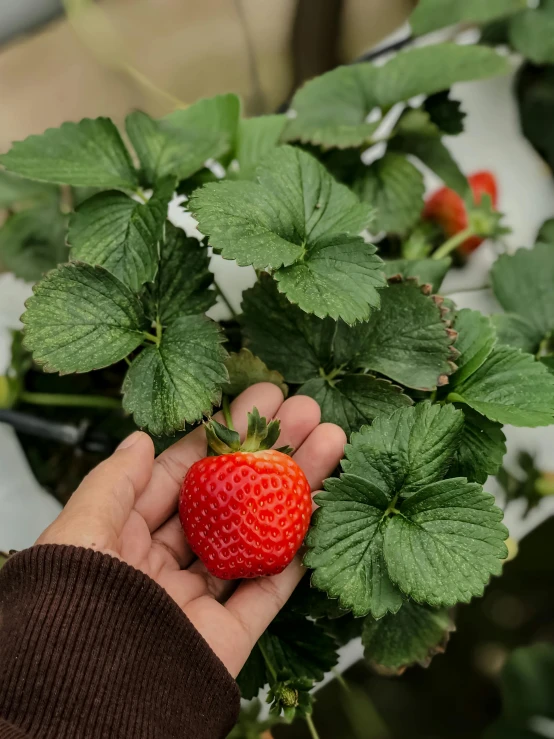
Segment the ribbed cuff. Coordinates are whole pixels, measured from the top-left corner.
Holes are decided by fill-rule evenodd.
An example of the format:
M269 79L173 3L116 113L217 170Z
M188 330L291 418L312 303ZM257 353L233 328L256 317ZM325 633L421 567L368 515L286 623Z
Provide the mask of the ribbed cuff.
M226 736L235 722L239 711L239 692L235 681L194 627L164 590L146 575L108 555L76 547L48 545L30 548L10 558L0 571L0 713L0 739L19 739L23 735L39 739L117 739L121 738L176 739L216 739Z

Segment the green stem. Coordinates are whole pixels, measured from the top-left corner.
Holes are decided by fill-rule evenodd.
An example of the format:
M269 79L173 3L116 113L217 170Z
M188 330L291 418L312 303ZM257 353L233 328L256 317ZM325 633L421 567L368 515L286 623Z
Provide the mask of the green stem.
M311 735L312 739L320 739L319 735L316 728L310 715L308 714L306 717L306 722Z
M143 332L143 335L146 341L149 341L153 343L157 346L159 345L159 338L156 336L147 332Z
M148 203L148 199L145 194L141 187L136 189L135 193L144 204Z
M347 683L342 674L335 668L331 670L339 684L346 693L351 693L350 688Z
M340 375L343 371L345 364L343 364L337 367L332 370L327 374L325 373L324 369L320 367L319 372L321 377L327 381L331 387L335 387L334 381L336 377Z
M157 344L159 345L161 341L162 337L162 325L158 317L156 319L156 334Z
M229 300L223 291L218 283L214 279L214 285L218 294L219 294L225 304L231 313L232 317L237 320L238 315L232 306Z
M447 256L467 239L475 235L472 227L468 227L453 236L440 246L432 255L432 259L437 260L441 259Z
M256 643L264 659L266 666L272 677L275 682L279 681L278 680L276 671L271 662L263 645L263 637Z
M490 290L492 287L490 283L488 283L478 287L470 287L457 289L449 292L440 292L443 296L447 297L451 295L456 295L460 293L466 293L477 292L486 290Z
M60 394L31 392L25 391L20 394L20 400L26 403L35 405L52 406L106 408L114 409L122 407L119 399L102 396L71 394Z
M542 356L547 353L547 349L549 345L550 339L550 334L549 334L541 340L538 350L535 356L536 356L537 361Z
M229 398L227 395L223 395L222 411L228 428L231 430L235 430L233 424L232 417L230 409Z

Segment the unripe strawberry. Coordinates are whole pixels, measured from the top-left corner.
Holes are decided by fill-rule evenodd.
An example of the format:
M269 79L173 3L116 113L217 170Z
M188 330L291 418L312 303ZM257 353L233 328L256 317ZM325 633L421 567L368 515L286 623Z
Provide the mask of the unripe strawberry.
M309 484L303 472L293 459L281 450L271 449L279 434L279 422L273 421L268 426L255 409L249 416L249 432L242 446L238 434L212 420L206 426L210 447L221 456L206 457L191 466L182 485L179 506L180 519L189 545L212 574L222 579L248 578L278 574L289 564L300 547L308 529L311 513L311 497Z

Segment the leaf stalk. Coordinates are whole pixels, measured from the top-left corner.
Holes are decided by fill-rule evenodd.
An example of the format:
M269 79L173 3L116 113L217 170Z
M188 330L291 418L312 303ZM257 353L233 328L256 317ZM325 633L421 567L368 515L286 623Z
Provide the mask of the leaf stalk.
M312 739L320 739L319 735L311 717L312 716L308 714L307 716L306 714L306 722L311 735Z
M437 260L442 259L447 256L459 246L467 239L476 235L472 227L469 226L453 236L441 245L432 255L432 259Z

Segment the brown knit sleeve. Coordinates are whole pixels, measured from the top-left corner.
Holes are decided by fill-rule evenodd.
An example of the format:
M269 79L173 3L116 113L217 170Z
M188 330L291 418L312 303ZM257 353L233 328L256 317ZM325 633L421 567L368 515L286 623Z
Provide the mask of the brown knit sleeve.
M0 739L201 739L224 738L235 723L239 708L239 692L235 681L198 632L165 591L146 575L110 556L82 548L49 545L33 547L10 558L0 572Z

